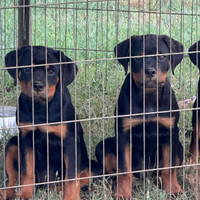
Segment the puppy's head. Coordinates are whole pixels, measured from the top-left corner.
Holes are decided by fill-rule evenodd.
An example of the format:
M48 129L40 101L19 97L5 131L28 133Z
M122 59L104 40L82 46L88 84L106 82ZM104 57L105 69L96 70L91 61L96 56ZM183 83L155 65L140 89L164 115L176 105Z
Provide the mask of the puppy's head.
M118 44L114 49L115 54L119 62L123 65L126 75L128 70L128 63L131 62L130 66L132 75L134 79L137 86L139 87L143 87L144 80L145 78L145 88L156 88L158 83L158 87L163 87L166 79L169 68L171 67L172 72L174 75L174 70L176 66L180 63L183 57L183 54L172 54L175 53L183 52L183 45L177 41L165 35L154 35L148 34L150 35L132 36L131 38L124 41ZM169 54L171 50L171 57ZM126 58L119 58L124 57Z
M189 53L189 56L191 60L193 63L194 64L200 69L200 52L199 54L200 48L200 41L199 41L195 43L189 48L189 52L193 52L194 53Z
M72 61L72 60L65 56L63 52L54 50L50 48L47 48L43 46L24 46L17 50L12 51L7 54L5 58L5 63L9 73L14 79L16 86L17 77L19 80L21 85L21 89L22 93L26 98L31 100L34 95L34 101L43 103L47 101L51 101L55 93L56 88L59 84L62 85L62 90L73 81L77 73L77 67ZM8 68L11 67L17 67L18 68ZM67 62L71 62L68 65ZM59 75L62 74L62 76Z

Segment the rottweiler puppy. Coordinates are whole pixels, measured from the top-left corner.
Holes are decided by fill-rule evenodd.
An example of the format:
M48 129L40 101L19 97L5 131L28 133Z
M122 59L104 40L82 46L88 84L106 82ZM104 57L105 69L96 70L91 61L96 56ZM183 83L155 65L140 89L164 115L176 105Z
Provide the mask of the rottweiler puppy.
M88 178L79 180L75 180L75 178L87 177L91 175L101 174L101 170L97 162L91 160L91 171L89 171L89 162L86 148L83 136L83 131L80 122L75 122L77 118L71 100L70 94L66 86L73 82L77 73L77 66L63 52L42 46L23 46L22 48L12 51L5 56L5 63L9 73L14 79L16 84L17 78L21 86L21 93L18 100L18 105L16 113L17 121L19 128L19 139L16 135L10 139L6 146L5 153L5 165L8 178L8 187L13 187L1 192L1 199L11 199L15 194L15 186L17 182L21 185L20 191L15 195L23 199L27 199L32 197L34 190L34 183L41 182L72 179L74 180L64 181L64 200L71 200L80 199L80 188L88 183ZM17 179L20 172L20 180ZM61 185L57 187L61 189Z
M198 87L197 98L195 101L193 108L194 108L193 112L192 121L193 130L190 147L189 161L191 164L195 164L198 163L199 154L200 150L199 142L200 136L200 120L199 122L200 117L200 113L199 109L200 105L200 80L198 83ZM193 52L194 53L189 53L189 56L193 64L195 64L200 70L200 56L199 52L200 48L200 41L198 41L198 42L194 44L189 48L189 52Z
M161 171L162 184L165 190L176 195L181 189L177 181L176 174L177 168L171 170L167 167L180 165L182 161L183 148L179 140L179 129L177 125L179 118L178 105L173 91L166 75L170 67L173 74L175 67L181 62L183 55L179 53L183 51L183 45L177 41L165 35L150 35L134 36L118 44L114 49L115 54L119 62L124 68L126 74L128 69L128 64L130 61L130 72L126 77L119 96L115 111L116 118L115 121L115 137L109 138L104 141L105 147L105 154L103 157L103 141L98 144L96 150L96 156L100 164L105 171L110 174L115 172L124 173L118 176L118 186L114 195L117 197L130 198L133 177L132 172L143 169L151 168L156 166L166 168ZM160 162L156 165L157 160ZM170 176L171 178L171 186L170 183ZM169 111L176 110L173 112Z

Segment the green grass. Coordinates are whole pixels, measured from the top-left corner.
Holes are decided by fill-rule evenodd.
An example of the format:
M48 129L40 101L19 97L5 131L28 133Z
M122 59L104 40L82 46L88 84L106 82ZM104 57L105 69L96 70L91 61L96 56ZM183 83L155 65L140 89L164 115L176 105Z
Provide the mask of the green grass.
M73 103L75 106L79 119L98 118L98 119L82 122L82 124L85 134L85 139L91 158L95 159L94 151L95 147L102 138L114 135L114 118L104 119L101 117L112 117L114 114L114 109L121 86L125 77L123 67L115 62L113 50L115 45L132 35L149 34L163 34L170 35L175 39L184 43L186 53L190 46L200 37L199 24L199 19L196 12L200 10L200 4L195 1L189 0L172 0L170 5L170 1L164 0L159 1L157 0L146 1L140 0L140 7L137 1L130 0L130 10L129 7L129 1L120 0L119 5L116 1L91 2L83 1L72 4L73 0L68 0L67 6L63 4L59 5L53 0L45 0L49 4L46 8L43 6L33 7L31 13L32 45L44 45L62 50L69 57L73 60L76 60L79 70L76 80L69 87ZM196 94L198 78L198 70L190 61L187 54L185 54L182 63L175 70L175 75L170 76L170 81L176 95L177 100L181 100L189 98ZM2 67L4 67L4 56L11 50L17 48L17 21L18 9L0 9L0 43L1 47L0 56L0 62ZM147 198L147 190L149 193L149 199L166 199L167 195L164 190L157 188L152 176L148 176L143 187L143 181L138 179L134 179L133 188L133 198L138 199ZM8 105L16 106L20 88L13 87L13 80L5 70L0 70L0 99L1 105ZM91 199L103 199L102 189L104 188L105 195L104 199L112 199L112 191L110 185L115 181L111 178L103 180L97 180L94 182L89 196L89 191L83 192L81 197ZM190 140L191 122L192 112L181 110L181 114L179 123L180 133L180 139L185 147L185 153L187 157ZM185 183L184 188L185 194L180 195L177 199L194 199L193 188L192 184L186 178L181 169L178 178L181 184ZM14 6L14 1L9 0L2 2L0 6L5 7ZM37 194L39 198L46 199L46 191L40 189ZM3 159L1 159L0 166L1 172L3 171ZM185 174L194 174L190 170L186 169ZM45 1L39 0L36 5L44 4ZM3 153L4 144L3 142L0 147ZM0 174L0 180L3 180L3 173ZM50 198L55 199L55 195L51 194ZM61 4L66 0L60 0ZM35 0L30 2L34 4ZM193 12L194 16L190 16Z

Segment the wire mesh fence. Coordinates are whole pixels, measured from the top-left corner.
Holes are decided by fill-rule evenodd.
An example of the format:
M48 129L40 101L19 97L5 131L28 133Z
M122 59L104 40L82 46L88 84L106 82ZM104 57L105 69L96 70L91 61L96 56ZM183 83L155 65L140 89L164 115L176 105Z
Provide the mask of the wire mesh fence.
M199 14L200 6L199 1L185 0L119 0L115 1L105 0L42 0L8 1L0 1L0 60L1 64L0 75L0 99L1 105L0 126L0 199L22 198L43 199L111 199L119 198L137 199L199 199L199 166L198 157L199 153L198 98L199 34Z

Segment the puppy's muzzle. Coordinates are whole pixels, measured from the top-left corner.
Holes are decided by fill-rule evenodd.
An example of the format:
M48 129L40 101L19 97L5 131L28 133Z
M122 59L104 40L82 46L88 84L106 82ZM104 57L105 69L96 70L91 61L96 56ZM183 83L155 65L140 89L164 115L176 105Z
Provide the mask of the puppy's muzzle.
M154 77L156 74L156 70L153 68L147 68L145 71L146 78L147 77L151 78Z
M41 82L40 81L36 81L35 83L34 81L33 88L36 92L39 92L43 90L44 88L44 84Z

